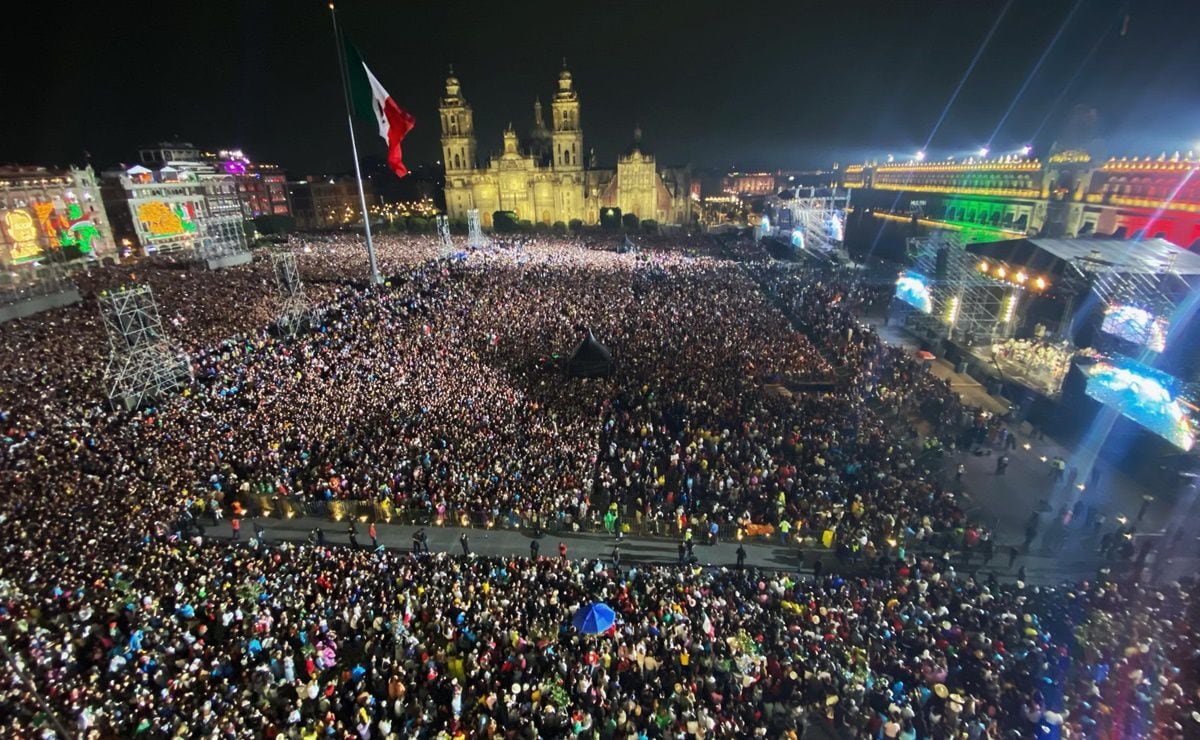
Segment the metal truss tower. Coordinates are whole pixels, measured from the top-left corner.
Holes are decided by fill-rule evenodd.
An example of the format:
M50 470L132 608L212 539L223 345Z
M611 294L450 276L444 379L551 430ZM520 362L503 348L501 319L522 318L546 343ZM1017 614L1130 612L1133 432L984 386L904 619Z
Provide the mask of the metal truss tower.
M102 293L99 298L99 308L109 341L109 358L104 375L105 391L111 403L133 410L191 382L192 371L189 357L171 342L164 331L150 286L140 285Z
M276 282L277 302L276 323L285 334L292 334L314 318L314 310L306 295L298 270L294 253L289 251L271 253L272 266Z
M442 256L446 258L450 257L454 251L454 246L451 237L448 218L446 215L437 215L436 220L437 230L442 248Z
M481 227L480 216L478 209L469 209L467 213L468 219L468 246L471 248L481 248L487 245L487 241L483 235Z
M836 256L848 260L848 254L844 245L844 215L850 204L850 191L839 192L836 188L827 191L809 187L807 195L798 187L791 198L780 198L779 208L789 210L791 215L791 243L796 247L826 257Z
M978 270L976 257L965 250L966 244L957 232L937 232L925 237L910 238L907 243L908 253L914 261L914 269L928 280L932 311L926 316L913 311L909 318L909 322L936 322L941 328L936 333L969 346L1010 337L1013 333L1016 308L1025 290L1020 287L988 276Z

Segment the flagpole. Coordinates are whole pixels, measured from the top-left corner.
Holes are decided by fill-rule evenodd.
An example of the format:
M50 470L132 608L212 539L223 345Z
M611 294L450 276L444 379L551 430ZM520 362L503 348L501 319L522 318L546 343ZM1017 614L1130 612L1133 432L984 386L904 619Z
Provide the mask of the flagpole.
M353 155L357 187L361 205L371 274L370 280L373 285L379 285L382 281L378 271L370 224L370 218L362 178L353 120L349 97L346 63L344 55L342 40L336 16L335 4L331 1L329 5L335 36L335 43L339 64L339 70Z

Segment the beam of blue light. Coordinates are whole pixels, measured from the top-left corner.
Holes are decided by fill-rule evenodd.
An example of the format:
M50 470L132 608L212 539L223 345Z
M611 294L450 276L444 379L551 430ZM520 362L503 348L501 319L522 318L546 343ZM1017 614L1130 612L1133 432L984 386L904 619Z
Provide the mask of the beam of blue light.
M1072 462L1079 471L1081 480L1088 480L1097 458L1106 443L1114 425L1121 414L1116 408L1104 405L1100 409L1072 457ZM1165 345L1169 347L1184 340L1186 330L1200 310L1200 289L1193 289L1171 314ZM1140 351L1135 361L1153 368L1161 358L1160 353L1145 348ZM1156 217L1166 208L1166 204L1173 200L1195 172L1197 168L1192 168L1173 192L1170 199L1156 212ZM1089 291L1081 310L1076 313L1076 317L1087 315L1092 303L1099 300L1094 291ZM1082 493L1076 489L1065 491L1064 506L1071 507Z
M924 144L919 151L928 152L931 143L966 82L1012 4L1014 0L1007 0L990 29L984 38L943 109ZM873 255L886 227L887 221L882 221L872 242L866 253L865 257L869 259ZM896 195L889 211L893 213L904 192L899 190Z
M927 152L933 139L968 78L972 72L1012 4L1013 0L1008 0L997 17L968 66L942 111L921 150Z
M1051 51L1055 46L1071 19L1082 4L1083 0L1077 0L1067 15L1029 73L990 136L987 140L986 146L990 147L993 141L1024 94L1031 81L1036 77L1041 67Z

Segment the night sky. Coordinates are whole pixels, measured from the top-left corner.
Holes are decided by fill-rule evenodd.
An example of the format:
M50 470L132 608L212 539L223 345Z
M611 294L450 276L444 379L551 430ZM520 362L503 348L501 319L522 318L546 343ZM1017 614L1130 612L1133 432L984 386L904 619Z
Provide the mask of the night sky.
M942 112L1006 3L978 0L772 2L498 3L344 0L338 7L342 26L392 95L418 119L404 147L410 165L440 158L436 104L451 62L475 113L481 155L499 150L501 129L510 119L522 134L531 126L534 96L548 104L564 55L580 91L585 146L595 148L601 164L612 163L640 122L646 145L665 163L717 168L814 167L894 153L905 158L928 141ZM329 14L324 1L264 0L141 3L56 4L54 13L6 23L6 59L0 82L4 111L0 163L47 164L82 163L87 151L98 168L135 160L137 145L178 136L206 148L242 147L254 160L278 162L295 175L348 170L350 162ZM931 156L968 154L992 138L992 152L1012 151L1031 140L1041 154L1062 134L1078 105L1096 109L1096 130L1065 134L1116 154L1141 154L1200 146L1200 2L1099 0L1012 0L929 145ZM380 153L383 144L363 125L363 152ZM1048 46L1038 74L1029 76Z

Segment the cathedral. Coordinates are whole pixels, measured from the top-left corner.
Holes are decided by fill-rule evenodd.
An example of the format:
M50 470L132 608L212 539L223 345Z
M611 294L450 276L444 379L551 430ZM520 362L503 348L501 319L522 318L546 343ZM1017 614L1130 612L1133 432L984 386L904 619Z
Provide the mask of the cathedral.
M445 195L449 218L466 220L469 209L478 208L483 227L491 228L494 211L513 211L517 219L550 225L560 221L565 225L576 219L590 225L599 223L601 211L607 216L634 214L639 220L653 220L661 224L688 225L693 219L693 201L699 198L699 181L693 183L688 168L658 168L654 155L642 146L640 129L635 129L632 144L619 156L615 169L597 169L594 152L585 155L578 97L570 72L563 66L551 105L551 123L547 129L541 100L534 102L534 127L522 143L510 123L504 132L501 152L484 163L478 158L472 110L462 95L460 83L451 70L439 107L446 178Z

